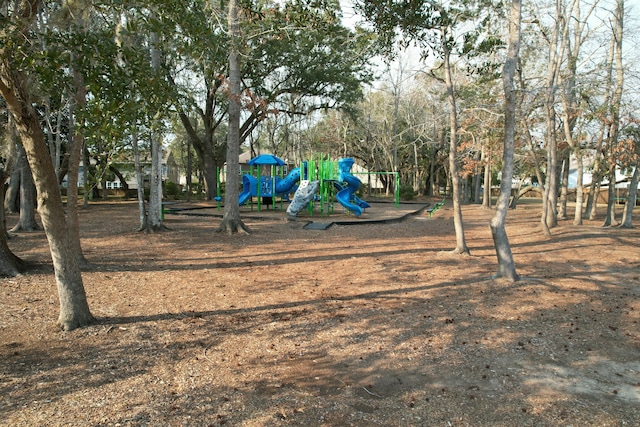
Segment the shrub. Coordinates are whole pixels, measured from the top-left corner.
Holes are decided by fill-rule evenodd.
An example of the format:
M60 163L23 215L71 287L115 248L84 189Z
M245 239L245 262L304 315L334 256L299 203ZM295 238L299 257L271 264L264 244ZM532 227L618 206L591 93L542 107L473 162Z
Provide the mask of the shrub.
M165 190L167 195L175 197L175 196L179 195L180 191L180 189L179 185L173 182L169 181L165 182Z
M415 196L415 194L414 190L412 186L407 184L404 184L400 186L399 196L400 195L401 200L413 200Z

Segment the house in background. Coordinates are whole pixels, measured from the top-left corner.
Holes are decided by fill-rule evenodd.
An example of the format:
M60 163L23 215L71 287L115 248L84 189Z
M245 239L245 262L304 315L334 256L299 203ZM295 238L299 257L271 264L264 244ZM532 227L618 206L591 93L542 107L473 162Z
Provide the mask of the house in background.
M111 162L108 169L103 176L107 179L97 183L95 188L113 191L128 189L131 190L137 190L137 183L134 162L129 160L118 162ZM163 182L179 182L180 176L180 171L171 150L163 150L162 169L162 178ZM151 174L151 163L150 159L146 158L141 160L144 183L144 188L148 188ZM83 188L85 184L84 179L84 164L82 160L79 168L78 185L79 188ZM97 162L93 159L91 159L90 173L95 173L95 166ZM65 176L62 182L62 187L67 189L67 177Z
M616 198L620 200L626 199L630 181L635 169L625 170L616 167L615 176L615 180ZM588 194L593 178L592 170L595 160L595 151L588 151L584 153L582 160L583 162L583 184L584 192ZM568 183L568 188L575 189L577 185L578 169L578 162L575 156L571 153L570 160ZM602 179L601 190L608 188L609 184L608 176ZM607 203L607 198L606 193L601 192L598 203Z

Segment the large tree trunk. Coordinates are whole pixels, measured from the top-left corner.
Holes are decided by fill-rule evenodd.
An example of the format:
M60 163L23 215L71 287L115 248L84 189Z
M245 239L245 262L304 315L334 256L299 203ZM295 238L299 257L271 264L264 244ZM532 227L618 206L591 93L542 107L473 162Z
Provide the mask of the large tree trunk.
M201 158L203 167L202 174L204 179L205 189L205 200L212 200L216 197L217 193L217 168L215 155L208 150L203 153L203 157ZM239 154L239 147L237 151Z
M551 229L557 225L558 214L557 209L557 186L558 182L557 171L558 158L556 125L555 98L557 80L562 57L560 37L563 32L560 25L567 20L560 19L564 14L560 1L556 1L555 23L549 39L549 63L547 68L546 89L546 94L544 103L546 127L547 160L541 221L543 233L547 236L551 236Z
M217 149L217 145L214 134L215 128L220 124L214 121L212 117L216 91L222 83L224 79L217 79L212 88L208 90L209 95L206 100L205 112L200 115L204 128L204 136L201 136L197 129L198 121L197 116L193 121L185 111L180 110L178 114L180 119L200 162L201 168L201 179L199 185L204 181L205 200L212 200L217 196L218 190L218 167L221 166L218 162L220 154Z
M134 157L134 163L137 187L137 194L139 213L140 227L138 231L144 231L148 229L148 224L147 213L145 204L144 185L144 180L140 156L138 141L138 133L135 127L132 132L132 145Z
M74 69L73 74L74 87L75 91L71 111L71 129L73 129L69 149L69 159L67 173L67 218L69 238L72 245L77 256L79 265L84 268L89 264L84 256L81 245L78 212L78 194L79 166L84 144L84 136L81 130L75 127L75 120L77 108L84 106L86 99L86 90L84 82L84 76Z
M148 208L147 213L147 231L160 231L168 229L163 225L162 204L162 158L161 137L158 132L152 132L150 144L151 148L151 171ZM158 47L159 41L158 33L154 32L150 36L151 42L151 52L152 68L157 75L160 71L160 61L161 63L160 51Z
M230 234L241 232L251 232L242 221L240 217L238 198L239 194L239 176L238 171L239 167L240 119L241 106L240 101L240 90L241 80L239 58L239 40L238 13L236 0L230 0L229 5L228 24L232 40L229 58L229 76L230 84L229 107L229 125L228 134L226 187L225 194L224 215L218 231Z
M616 205L616 173L615 166L611 166L608 175L609 182L607 190L607 209L605 219L602 226L613 226L617 225L615 203Z
M16 138L11 137L6 140L1 142L6 142L6 146L1 147L2 151L2 157L7 160L4 166L0 165L0 185L3 185L0 189L0 277L14 277L21 273L25 263L11 251L7 244L8 234L6 228L6 219L4 205L5 190L4 185L8 176L11 175L13 165L16 159ZM13 125L9 123L9 127L13 129ZM12 122L11 116L9 116L9 122Z
M503 158L502 179L500 189L500 193L496 207L496 212L490 223L494 243L498 260L498 271L496 276L507 279L512 282L519 280L505 227L505 223L509 205L509 201L513 179L514 165L515 117L515 90L514 79L518 57L520 38L521 5L520 0L513 0L511 6L511 17L509 23L509 44L508 53L503 70L503 77L505 97L505 124Z
M193 159L191 147L191 143L190 139L187 139L187 154L186 177L186 183L185 181L187 191L186 192L186 202L190 201L192 194L192 186L193 164Z
M638 185L640 177L640 161L637 161L635 167L635 169L628 187L628 192L625 205L622 221L620 226L626 228L632 228L633 226L632 221L633 211L636 204Z
M8 108L14 119L18 133L21 138L33 175L38 195L38 209L49 244L58 290L60 309L58 323L63 330L71 330L91 323L94 319L89 308L76 255L67 235L67 225L56 174L46 144L42 129L28 92L27 76L24 72L14 68L15 61L9 50L0 51L0 94L4 98ZM36 5L30 5L24 2L16 13L25 27L21 30L28 35L28 26L35 19Z
M162 210L162 153L158 135L153 134L151 142L151 155L152 159L148 207L147 212L147 231L160 231L168 229L163 225Z
M42 230L36 220L36 190L31 171L26 155L24 147L20 146L18 149L18 157L17 166L20 171L20 193L19 203L20 207L19 214L19 219L15 226L11 229L11 232L32 232Z
M21 152L24 157L24 151L22 150L12 117L8 114L7 132L9 133L8 142L11 146L6 148L11 152L12 163L11 167L4 172L10 176L10 180L9 185L4 196L3 206L6 213L19 213L20 172L19 163L19 153ZM5 181L2 182L4 186L7 176L5 176Z
M491 194L492 179L491 174L491 156L490 152L485 148L482 153L484 160L485 165L484 168L484 181L482 206L487 209L489 209L492 207Z
M6 191L4 203L4 208L7 213L11 213L15 214L19 213L20 208L19 205L20 183L20 171L17 165L17 158L16 161L16 166L12 169L8 187Z
M483 157L484 150L480 149L474 156L474 160L479 161L475 168L473 178L473 184L472 182L473 190L472 199L474 204L482 204L481 195L482 181L483 175L482 173L483 169L481 165Z
M7 234L3 231L0 235L0 277L14 277L19 275L23 270L25 266L24 262L12 252L8 246L7 239ZM1 211L0 216L4 217L4 211ZM1 189L0 192L4 192Z
M62 329L67 331L90 324L94 319L89 309L77 259L67 234L67 225L56 176L37 115L31 103L26 87L26 80L24 74L11 68L8 58L1 58L0 69L0 92L5 100L9 110L13 116L30 164L38 194L38 209L49 244L57 283L60 308L58 323Z
M557 138L555 130L555 115L553 105L547 107L547 163L546 170L547 172L544 187L543 206L542 210L541 223L543 231L546 236L551 236L551 229L557 225Z
M569 191L568 186L570 167L570 150L563 150L562 155L562 163L560 167L560 196L558 206L558 218L563 220L567 219L567 209L568 197Z
M14 277L20 274L23 270L25 265L23 261L12 252L8 246L7 239L7 234L3 226L0 232L0 277ZM4 209L0 209L0 221L5 222L5 214ZM0 201L4 202L4 190L3 187L0 191Z
M456 239L456 246L453 252L459 254L469 254L470 252L465 239L462 212L460 200L461 180L458 171L456 158L457 154L457 135L458 125L455 96L451 73L450 54L449 50L445 47L444 63L445 73L445 81L449 103L450 113L449 111L450 121L450 140L449 163L452 187L452 195L454 224Z
M614 16L613 35L615 55L616 84L611 106L612 115L610 133L608 138L610 150L613 151L617 144L619 135L620 117L620 108L622 99L624 79L624 71L622 57L623 22L624 14L624 0L617 0L617 4ZM606 226L616 225L615 212L615 188L616 182L615 175L615 162L611 161L611 165L609 173L609 188L607 214L603 225ZM611 151L610 155L614 155Z
M90 178L89 169L91 164L90 159L90 154L85 144L85 146L82 148L83 168L83 206L86 208L89 204L89 200L92 199L93 186L90 182Z
M574 216L573 225L582 225L582 212L584 200L584 188L583 184L584 176L584 168L583 164L582 151L578 146L575 151L576 158L577 162L577 171L576 194L576 200Z

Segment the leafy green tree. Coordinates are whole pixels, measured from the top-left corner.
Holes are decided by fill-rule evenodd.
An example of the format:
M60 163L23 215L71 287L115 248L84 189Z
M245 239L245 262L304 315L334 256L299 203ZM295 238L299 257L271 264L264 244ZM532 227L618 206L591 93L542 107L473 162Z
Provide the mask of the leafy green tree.
M339 17L340 9L338 1L297 1L282 2L271 1L239 4L241 48L241 115L239 142L244 143L257 131L264 120L272 115L304 116L318 110L344 107L361 97L361 83L370 79L368 60L371 56L369 35L357 34L341 25ZM211 19L224 15L225 8L214 6L208 14L204 5L194 1L180 9L180 18L168 16L185 37L187 43L170 50L172 54L167 63L169 78L175 88L175 107L197 153L204 171L207 198L213 198L216 193L215 167L222 165L224 157L225 125L229 107L228 54L228 33ZM202 123L204 130L199 135L193 122L194 115L198 115L198 123ZM190 83L195 81L200 82L196 87Z
M520 0L512 0L509 18L509 38L508 51L503 70L505 105L503 156L502 178L498 200L495 214L491 221L490 226L498 260L498 271L496 276L514 282L519 280L519 276L516 271L515 264L505 227L506 218L512 189L512 181L514 169L514 152L516 125L516 110L515 79L519 53L521 25L521 5Z
M440 80L445 85L449 107L449 168L452 185L454 220L456 235L456 246L453 253L469 253L465 238L460 202L461 180L458 172L457 157L459 123L457 102L452 71L453 67L452 58L457 54L466 56L475 55L481 51L490 51L500 45L500 40L488 31L492 23L493 13L500 10L499 4L494 4L490 1L475 0L442 3L436 2L402 2L383 0L364 1L358 0L355 6L374 26L388 52L392 51L398 34L402 37L401 42L405 44L415 43L421 48L424 58L434 53L438 58L441 69L440 74L433 73L434 77ZM476 30L468 30L472 26Z
M228 30L230 38L229 53L229 101L227 147L227 175L224 214L218 231L230 234L241 232L250 232L249 228L243 223L240 217L238 200L239 192L239 174L237 173L239 162L241 100L242 96L241 89L240 44L242 40L239 25L239 8L236 0L230 0L228 6Z
M163 53L159 33L164 28L156 14L163 9L158 6L151 8L141 3L129 2L125 4L95 3L85 12L87 24L71 27L67 35L76 61L72 61L74 77L80 76L86 84L85 102L77 113L86 147L90 157L96 160L94 185L101 182L106 193L104 182L113 170L113 163L123 153L148 147L151 166L151 185L148 205L145 205L144 195L140 192L141 230L156 231L165 229L162 221L161 152L162 136L166 128L164 120L168 115L170 91L164 76ZM86 50L96 49L95 53Z
M32 103L29 88L29 79L35 77L29 67L32 57L29 52L34 42L24 36L32 37L32 31L40 1L32 0L9 5L4 2L0 2L0 8L7 11L7 15L1 15L4 30L0 46L0 93L13 117L31 167L38 194L38 207L52 256L60 303L60 314L57 323L66 331L91 323L94 319L89 309L76 254L67 234L67 225L56 174L38 116Z

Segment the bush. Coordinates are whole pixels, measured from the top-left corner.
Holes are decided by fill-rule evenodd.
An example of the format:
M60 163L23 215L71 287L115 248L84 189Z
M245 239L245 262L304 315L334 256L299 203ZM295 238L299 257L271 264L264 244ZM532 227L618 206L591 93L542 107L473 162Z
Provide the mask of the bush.
M413 200L415 196L415 194L414 190L412 186L407 184L404 184L400 186L399 196L400 195L401 200Z
M174 197L180 194L180 186L174 182L168 181L166 182L165 183L165 191L167 195L168 196L172 196Z
M356 194L360 197L365 197L365 195L369 194L368 187L368 185L364 183L362 183L359 188Z

